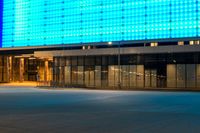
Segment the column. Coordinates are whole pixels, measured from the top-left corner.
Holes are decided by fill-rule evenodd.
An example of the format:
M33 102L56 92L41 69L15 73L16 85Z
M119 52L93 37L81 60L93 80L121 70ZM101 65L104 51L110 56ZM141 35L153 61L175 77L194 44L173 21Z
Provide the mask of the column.
M24 58L20 58L20 61L19 66L20 64L19 69L19 81L22 82L24 81Z
M10 56L9 57L8 56L6 60L8 61L6 63L7 67L6 65L7 71L7 77L6 75L7 79L6 77L6 82L8 82L12 81L12 68L13 70L12 65L12 57Z
M49 64L48 66L49 63L47 59L44 64L45 64L44 73L44 81L48 81L49 79L49 70L48 72L49 68Z

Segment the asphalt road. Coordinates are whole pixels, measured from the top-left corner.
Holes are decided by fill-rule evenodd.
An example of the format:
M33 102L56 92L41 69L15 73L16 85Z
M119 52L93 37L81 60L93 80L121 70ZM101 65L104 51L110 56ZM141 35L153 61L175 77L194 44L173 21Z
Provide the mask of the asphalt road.
M98 91L73 89L65 90L43 90L32 87L0 87L0 133L200 133L200 93L196 92L161 92L139 91L104 91L100 90Z

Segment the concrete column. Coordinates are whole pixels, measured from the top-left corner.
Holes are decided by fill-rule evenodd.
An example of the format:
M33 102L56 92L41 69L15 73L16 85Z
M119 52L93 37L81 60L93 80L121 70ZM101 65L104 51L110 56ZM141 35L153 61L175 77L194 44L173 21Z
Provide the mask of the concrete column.
M10 80L9 76L10 78L10 63L9 65L10 61L9 63L9 57L7 56L3 56L2 58L1 56L0 69L0 73L1 77L0 75L0 81L3 82L9 82Z
M7 74L6 78L7 76L6 81L7 82L13 81L12 80L12 58L10 55L9 58L8 56L6 60L8 60L6 62Z
M19 81L22 82L24 81L24 58L20 58L20 61L19 66L20 64L19 69Z
M49 63L47 59L45 62L44 75L44 81L48 81L49 79L49 64L48 66Z

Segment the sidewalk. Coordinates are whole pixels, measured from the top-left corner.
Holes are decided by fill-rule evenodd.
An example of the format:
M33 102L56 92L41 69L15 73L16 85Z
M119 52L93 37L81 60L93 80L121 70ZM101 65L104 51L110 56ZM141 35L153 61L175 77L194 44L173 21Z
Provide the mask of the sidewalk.
M12 86L12 87L16 86L19 87L20 86L27 87L25 86L30 87L36 87L37 86L37 82L27 81L23 81L25 82L18 82L4 83L0 83L0 87L3 86L3 87L7 87Z

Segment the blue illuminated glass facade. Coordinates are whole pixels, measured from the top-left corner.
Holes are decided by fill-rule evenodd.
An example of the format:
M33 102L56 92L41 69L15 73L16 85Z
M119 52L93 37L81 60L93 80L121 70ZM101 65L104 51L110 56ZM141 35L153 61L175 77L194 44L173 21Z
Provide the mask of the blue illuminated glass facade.
M40 46L66 44L76 44L97 42L120 41L130 41L145 40L160 39L183 38L196 38L200 36L200 0L5 0L3 3L4 6L3 11L3 47L34 46Z
M2 46L2 22L3 8L3 2L4 1L0 0L0 49Z

